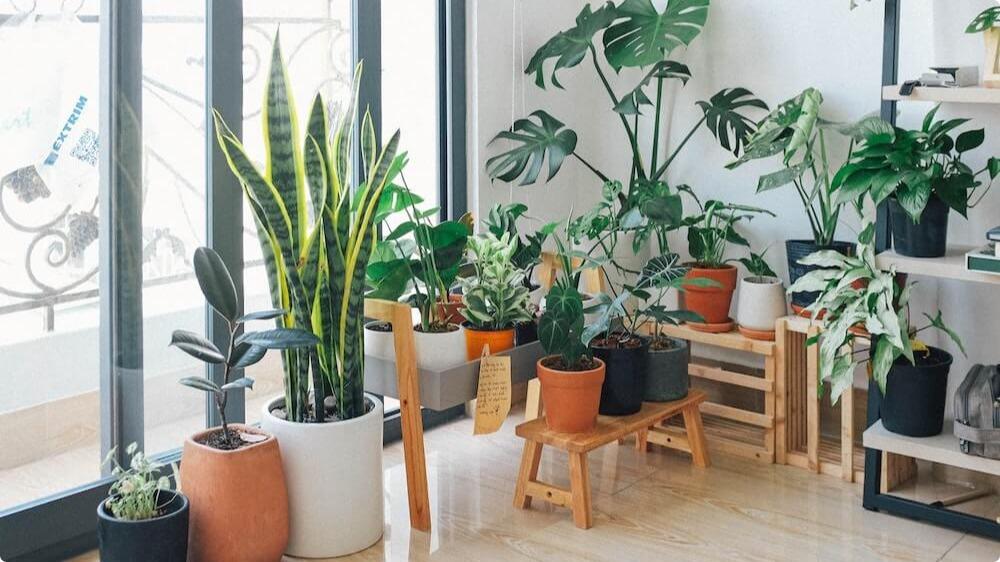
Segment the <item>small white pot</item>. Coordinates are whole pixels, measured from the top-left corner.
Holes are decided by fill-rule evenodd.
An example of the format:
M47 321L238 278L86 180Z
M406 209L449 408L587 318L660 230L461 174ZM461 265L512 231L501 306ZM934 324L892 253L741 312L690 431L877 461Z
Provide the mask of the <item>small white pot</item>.
M280 396L264 405L261 421L261 429L274 435L278 441L288 490L289 512L289 539L286 554L306 558L329 558L347 555L363 550L379 541L383 533L383 403L374 396L365 394L375 407L364 415L350 420L326 423L293 423L274 417L269 411L285 399Z
M742 279L739 286L737 313L737 321L739 325L752 330L769 332L774 331L777 319L787 315L786 295L782 281L776 277L758 276L750 276Z
M364 336L364 348L366 356L395 361L394 336L392 331L383 332L370 329L373 324L380 324L380 322L370 322L365 325Z
M463 327L459 326L457 330L441 333L426 333L415 330L414 335L415 341L417 365L419 369L423 369L431 371L443 371L447 369L467 362L465 336Z

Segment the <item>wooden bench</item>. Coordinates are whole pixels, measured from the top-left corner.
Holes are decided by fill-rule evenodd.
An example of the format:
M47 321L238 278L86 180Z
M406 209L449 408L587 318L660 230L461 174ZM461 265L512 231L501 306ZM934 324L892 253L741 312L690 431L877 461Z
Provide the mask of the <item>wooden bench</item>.
M667 419L679 414L683 416L687 439L687 450L691 453L696 466L706 468L710 465L699 406L707 398L702 390L692 390L686 398L674 402L662 403L645 402L638 413L624 417L599 416L596 428L592 432L575 434L560 433L548 429L544 417L528 421L517 426L515 434L525 440L514 500L515 508L529 509L533 497L559 506L572 508L575 526L585 529L592 527L591 495L586 454L599 447L616 441L634 433L644 433ZM569 452L570 490L539 481L537 477L542 451L545 445Z

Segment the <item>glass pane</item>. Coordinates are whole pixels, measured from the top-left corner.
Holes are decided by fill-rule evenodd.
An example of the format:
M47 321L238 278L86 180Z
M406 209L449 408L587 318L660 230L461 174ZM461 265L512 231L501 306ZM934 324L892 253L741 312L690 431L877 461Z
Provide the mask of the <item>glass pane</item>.
M0 256L0 389L0 510L94 480L100 476L99 391L97 245L99 47L98 0L65 3L41 0L35 2L3 2L0 7L0 75L7 77L0 93Z
M332 113L348 99L352 74L351 0L312 0L280 3L269 0L244 0L244 142L250 154L263 169L264 151L261 123L261 109L274 36L280 24L281 45L300 122L304 124L315 94L321 92ZM262 255L252 218L247 211L244 232L246 307L248 311L272 308L268 283L262 262ZM277 353L269 353L262 362L247 370L247 375L255 380L254 389L247 393L247 422L258 422L265 402L283 393L281 359ZM273 322L257 322L247 326L248 331L273 327Z
M191 261L194 250L205 243L206 216L205 191L205 3L168 0L143 0L142 59L142 139L143 199L142 222L143 273L143 333L145 450L153 454L180 447L187 436L205 426L205 393L178 384L178 378L205 375L204 364L168 345L173 329L183 329L205 334L205 303L194 275Z

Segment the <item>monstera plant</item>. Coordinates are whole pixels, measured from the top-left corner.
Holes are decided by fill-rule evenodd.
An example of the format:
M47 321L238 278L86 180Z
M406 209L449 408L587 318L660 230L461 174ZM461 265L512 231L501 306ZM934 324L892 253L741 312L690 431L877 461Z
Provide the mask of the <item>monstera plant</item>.
M679 224L683 215L680 196L666 184L666 172L697 131L706 126L722 147L738 157L747 138L754 130L754 122L743 113L752 109L767 109L767 105L744 88L728 88L697 104L703 115L680 142L668 155L661 151L661 127L667 105L663 89L668 81L677 80L684 84L692 77L688 66L669 58L677 48L689 45L700 33L708 17L709 0L671 0L659 11L650 0L625 0L618 4L608 2L595 9L588 4L578 15L574 26L555 35L538 49L528 63L524 73L534 75L536 85L543 90L549 84L562 89L559 73L586 63L590 64L609 100L609 105L620 123L631 154L631 170L624 187L616 197L616 212L622 215L640 209L646 229L635 228L636 246L652 235L657 236L662 252L666 249L665 233ZM487 170L492 179L528 185L536 183L545 167L547 182L557 175L567 158L572 158L591 172L602 185L612 180L583 154L578 145L578 134L545 110L536 110L528 117L516 120L510 130L500 132L493 141L506 141L510 147L487 160ZM617 73L630 68L642 68L643 77L625 92L616 91L609 77L608 69ZM652 135L650 151L644 153L640 139L643 135ZM642 113L652 111L651 119Z

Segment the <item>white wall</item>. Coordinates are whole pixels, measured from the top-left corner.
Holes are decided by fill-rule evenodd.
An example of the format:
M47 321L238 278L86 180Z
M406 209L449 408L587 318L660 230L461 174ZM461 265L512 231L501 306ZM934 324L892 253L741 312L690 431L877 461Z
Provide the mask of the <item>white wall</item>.
M673 56L689 65L694 77L686 87L671 90L672 110L666 150L675 145L701 115L694 103L725 87L745 86L773 106L811 85L823 91L825 118L848 121L878 110L880 94L883 3L876 0L849 12L846 0L714 0L705 30L688 50ZM486 145L496 132L509 126L512 119L542 107L574 128L580 135L580 149L600 167L622 178L630 161L622 132L590 67L586 64L559 74L567 90L540 91L521 71L536 49L554 33L571 25L584 0L477 0L469 9L470 111L470 203L481 217L492 204L512 199L529 203L532 215L548 221L564 217L572 205L581 210L594 201L600 185L584 169L570 160L553 183L522 188L490 183L485 171L485 160L497 151ZM770 208L780 217L755 221L744 229L757 248L771 247L768 260L782 274L786 270L783 239L810 236L809 224L794 193L783 189L756 196L754 192L758 174L776 169L776 162L750 164L732 172L722 168L730 159L706 130L698 133L670 171L671 183L690 183L701 195ZM982 37L964 35L964 27L980 11L993 3L988 0L969 0L961 2L903 2L900 68L901 79L916 76L931 64L982 64ZM926 280L921 282L915 308L934 308L938 303L971 349L969 359L956 358L952 387L973 362L998 361L989 351L1000 324L991 314L999 311L995 288ZM1000 223L1000 194L970 212L969 222L952 213L950 240L957 244L980 244L985 230ZM943 108L940 115L970 117L987 130L987 144L972 154L969 163L980 168L990 154L1000 154L1000 118L992 106L953 105ZM901 104L899 123L915 127L929 107L923 104ZM841 227L840 238L854 240L858 221L851 216ZM619 93L635 86L631 76L616 83ZM682 250L685 246L679 239L673 249Z

